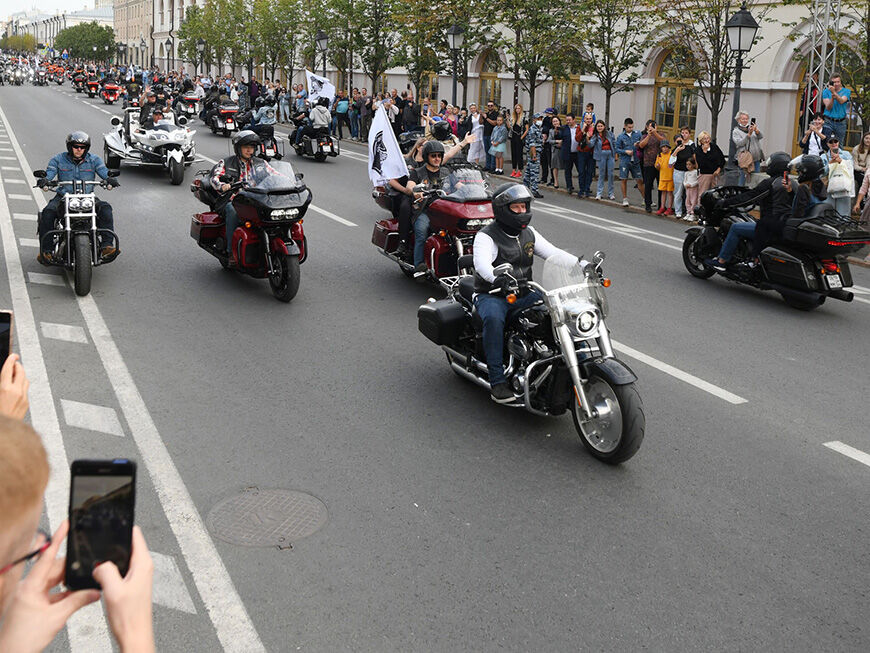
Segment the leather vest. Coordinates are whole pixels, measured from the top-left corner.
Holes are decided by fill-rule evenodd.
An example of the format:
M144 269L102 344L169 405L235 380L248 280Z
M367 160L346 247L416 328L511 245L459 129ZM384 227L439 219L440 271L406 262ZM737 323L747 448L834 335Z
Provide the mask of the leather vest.
M480 231L491 237L497 248L498 252L493 263L493 268L508 262L514 270L510 273L520 281L532 279L532 270L535 240L534 233L528 229L523 229L517 237L511 236L502 230L498 223L494 221ZM492 284L475 272L475 293L486 293L492 289Z

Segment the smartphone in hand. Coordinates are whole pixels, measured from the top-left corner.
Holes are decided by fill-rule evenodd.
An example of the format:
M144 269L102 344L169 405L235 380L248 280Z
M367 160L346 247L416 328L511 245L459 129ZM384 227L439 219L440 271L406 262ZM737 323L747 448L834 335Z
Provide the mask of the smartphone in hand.
M101 588L92 575L93 569L102 562L111 561L115 563L122 577L126 575L129 568L132 546L132 531L134 520L136 462L126 459L108 460L74 460L71 465L71 479L69 509L70 526L65 569L65 585L73 590Z
M12 351L13 335L13 311L0 311L0 366L4 363Z

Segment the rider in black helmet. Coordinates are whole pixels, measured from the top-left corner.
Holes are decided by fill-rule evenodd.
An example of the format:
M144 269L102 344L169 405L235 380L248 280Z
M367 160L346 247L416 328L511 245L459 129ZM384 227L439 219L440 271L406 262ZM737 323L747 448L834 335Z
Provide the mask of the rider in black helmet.
M493 195L492 202L495 220L477 233L473 244L475 288L474 304L483 324L483 344L488 368L492 399L499 403L511 403L516 397L505 380L503 358L505 323L511 316L541 300L539 293L532 291L509 305L504 293L513 283L511 277L519 281L532 281L532 266L534 255L547 259L556 256L555 262L564 267L571 267L581 262L578 258L554 246L530 226L532 194L526 186L509 182L499 187ZM513 267L509 274L494 277L494 268L506 263Z
M806 154L792 160L791 164L798 176L798 186L792 208L790 218L803 218L811 207L817 204L825 202L827 198L826 188L822 180L825 174L825 163L820 156Z
M738 223L732 225L717 257L707 262L715 269L724 272L741 238L754 238L753 257L757 257L769 240L781 231L781 220L790 215L794 196L792 194L797 188L797 183L787 177L791 159L790 155L782 151L773 153L767 160L767 177L755 187L730 198L718 200L715 204L715 210L721 210L732 207L759 205L761 219L756 223L752 222Z

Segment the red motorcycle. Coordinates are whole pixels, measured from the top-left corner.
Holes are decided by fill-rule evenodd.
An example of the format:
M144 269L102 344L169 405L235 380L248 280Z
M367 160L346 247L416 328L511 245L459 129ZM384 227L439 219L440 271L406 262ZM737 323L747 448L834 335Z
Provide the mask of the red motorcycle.
M94 98L98 94L99 90L99 81L95 78L89 78L86 82L86 90L89 98Z
M234 183L225 194L214 190L210 183L211 171L201 171L191 187L195 197L209 207L209 211L195 214L192 219L190 234L197 244L219 260L222 266L256 278L268 278L274 297L286 303L295 298L300 282L300 266L307 258L307 243L303 228L303 217L312 199L312 194L302 181L302 174L296 175L290 163L277 161L268 163L257 160L249 180ZM218 212L231 200L239 218L239 225L231 236L233 257L227 255L225 223ZM231 183L228 177L222 177L222 183Z
M119 99L121 92L121 87L113 82L107 82L103 87L100 94L105 104L112 104Z
M430 235L425 242L424 257L427 267L427 271L415 274L412 255L414 240L413 229L409 238L407 258L396 255L399 242L398 225L398 203L404 197L383 186L377 186L373 191L373 198L380 207L391 212L393 217L380 220L375 224L371 241L383 255L395 261L407 277L425 277L449 287L462 271L457 268L457 259L473 252L473 241L477 232L493 220L490 191L481 170L470 164L462 162L443 166L450 171L444 178L440 190L419 185L414 189L424 196L414 206L414 216L424 211L430 220Z

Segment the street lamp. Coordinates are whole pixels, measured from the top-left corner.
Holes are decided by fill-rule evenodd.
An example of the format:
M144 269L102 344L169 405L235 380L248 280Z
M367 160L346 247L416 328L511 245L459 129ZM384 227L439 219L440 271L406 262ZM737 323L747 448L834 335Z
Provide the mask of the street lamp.
M737 124L737 114L739 110L744 54L750 51L760 26L743 3L739 11L728 20L725 26L731 50L737 53L737 60L735 72L735 84L733 96L733 101L731 131L729 135L729 154L726 168L728 172L727 177L733 177L736 172L735 160L736 156L736 146L731 135Z
M204 61L204 52L206 43L203 38L198 38L196 42L196 48L198 55L199 62L197 66L197 75L199 72L199 67Z
M317 50L322 53L323 67L323 76L326 77L326 54L328 43L328 35L322 30L318 30L315 36L315 42Z
M457 104L457 82L458 54L462 47L464 42L464 29L460 26L454 23L447 31L448 46L452 53L453 59L453 69L452 102L455 107Z
M171 56L172 40L168 37L164 44L166 49L166 54L167 70L171 70L172 67L171 62Z

